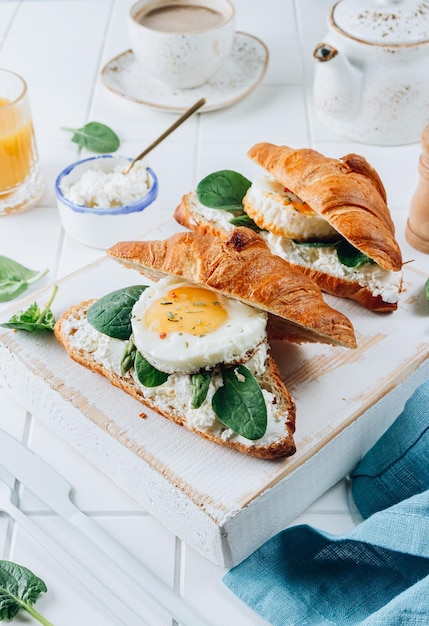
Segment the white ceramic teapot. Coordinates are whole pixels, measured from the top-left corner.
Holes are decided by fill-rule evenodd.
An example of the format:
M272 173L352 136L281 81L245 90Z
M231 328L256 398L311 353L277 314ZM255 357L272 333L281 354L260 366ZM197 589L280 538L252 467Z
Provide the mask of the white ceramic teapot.
M317 45L313 54L316 60L313 90L315 106L321 120L334 131L358 141L384 145L396 145L418 142L423 128L429 121L429 2L420 0L340 0L332 7L328 20L329 30L323 43Z

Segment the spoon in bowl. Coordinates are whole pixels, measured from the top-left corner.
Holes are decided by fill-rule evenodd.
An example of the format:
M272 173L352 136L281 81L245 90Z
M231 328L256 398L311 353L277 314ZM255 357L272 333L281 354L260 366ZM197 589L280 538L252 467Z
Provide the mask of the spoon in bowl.
M187 110L163 133L142 152L129 163L124 169L123 174L128 174L129 172L136 162L140 160L144 157L153 149L158 145L169 135L176 129L193 114L199 109L206 103L206 98L201 98Z

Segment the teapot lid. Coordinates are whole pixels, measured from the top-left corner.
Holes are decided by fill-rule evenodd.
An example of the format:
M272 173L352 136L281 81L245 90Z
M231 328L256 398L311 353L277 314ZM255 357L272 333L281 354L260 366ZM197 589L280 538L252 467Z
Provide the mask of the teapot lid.
M347 35L368 43L384 45L391 45L414 44L429 41L429 2L422 0L340 0L332 7L330 19L332 25Z

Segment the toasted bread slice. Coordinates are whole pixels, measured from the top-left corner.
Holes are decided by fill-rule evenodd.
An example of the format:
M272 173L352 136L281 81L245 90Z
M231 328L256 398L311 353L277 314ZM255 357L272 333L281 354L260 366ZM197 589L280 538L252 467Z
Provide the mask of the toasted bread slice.
M368 309L377 312L389 312L397 309L399 294L401 290L402 276L401 272L386 270L375 264L364 272L350 268L339 266L337 271L333 269L334 258L330 258L327 249L320 251L329 262L322 264L320 256L314 263L314 256L320 252L315 249L310 249L307 255L305 247L296 245L292 240L272 233L266 230L261 230L260 235L266 242L272 253L281 257L293 267L304 273L317 283L321 290L328 294L353 300ZM181 225L201 234L215 235L224 239L230 237L235 228L230 222L231 216L230 212L205 207L199 202L195 190L183 196L174 213L174 218ZM336 254L333 247L331 257Z
M234 230L226 241L216 236L204 235L193 232L178 233L165 240L119 242L108 250L108 255L127 267L136 270L154 280L166 275L182 278L190 282L205 286L225 296L237 299L244 303L268 312L268 337L298 342L315 342L356 348L356 340L352 324L346 316L329 306L323 299L321 291L315 282L278 256L273 255L260 235L247 228L239 227Z
M210 391L202 409L207 421L207 413L214 418L210 428L199 427L199 421L196 417L198 409L193 409L179 394L191 384L189 374L175 374L170 376L167 382L156 388L147 388L140 384L132 367L125 375L121 373L118 355L121 354L121 343L125 349L126 341L106 337L90 326L86 319L86 313L92 301L87 301L71 307L57 320L54 331L56 337L74 361L105 377L114 385L164 417L217 444L231 448L245 454L264 459L271 459L293 455L296 450L293 435L295 428L295 403L281 379L278 367L273 358L268 354L265 363L265 370L255 377L263 391L267 407L268 423L266 435L259 440L249 440L230 431L215 415L210 403ZM88 336L91 336L91 351L88 350ZM97 350L96 346L102 341L102 349Z

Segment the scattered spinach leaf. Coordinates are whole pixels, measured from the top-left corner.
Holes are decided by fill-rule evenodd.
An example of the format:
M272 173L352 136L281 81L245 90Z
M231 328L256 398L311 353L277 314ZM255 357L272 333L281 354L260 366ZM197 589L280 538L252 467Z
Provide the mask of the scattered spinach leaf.
M50 622L36 611L33 606L42 592L46 592L47 588L43 580L36 576L33 572L26 568L10 561L0 560L0 622L4 619L12 620L22 608L26 611L36 620L41 624L45 626L53 626Z
M202 370L199 372L191 375L191 407L195 409L199 408L207 397L207 395L211 379L211 371Z
M429 303L429 278L428 278L425 284L425 294L428 301Z
M63 130L73 132L72 141L80 146L97 153L107 153L114 152L119 148L120 142L119 138L114 131L107 126L98 122L89 122L81 128L73 128L63 127Z
M137 376L137 377L141 384L147 387L156 387L167 381L169 374L159 371L148 362L138 350L135 357L134 366Z
M39 272L32 270L5 256L0 256L0 302L4 302L9 301L17 297L21 294L33 283L37 281L48 273L48 269Z
M42 311L36 302L30 305L25 311L21 311L12 316L8 322L0 324L0 326L7 328L32 332L36 330L47 330L52 332L54 328L55 320L51 307L59 286L55 285L49 300L44 309Z
M367 263L375 263L372 259L350 244L347 240L342 239L337 246L337 255L340 262L348 267L354 267L358 268Z
M210 174L204 178L198 183L196 191L199 202L205 206L212 208L216 208L228 211L243 211L242 201L252 182L239 173L231 170L222 170Z
M266 431L267 425L267 409L261 388L252 373L243 365L229 367L221 366L223 381L223 386L219 387L212 398L212 407L219 419L236 433L250 440L260 439Z
M148 286L142 285L136 285L120 289L109 293L94 302L89 308L87 312L87 320L90 325L100 332L110 337L125 340L129 339L132 331L131 324L131 311L141 294Z

